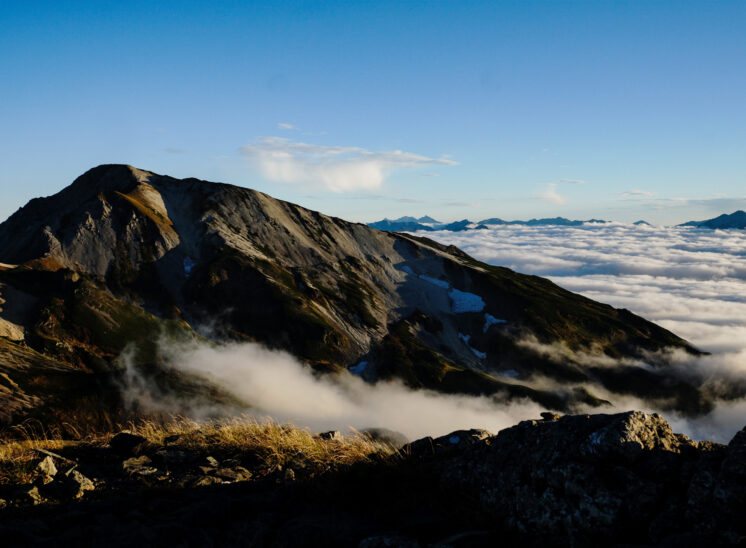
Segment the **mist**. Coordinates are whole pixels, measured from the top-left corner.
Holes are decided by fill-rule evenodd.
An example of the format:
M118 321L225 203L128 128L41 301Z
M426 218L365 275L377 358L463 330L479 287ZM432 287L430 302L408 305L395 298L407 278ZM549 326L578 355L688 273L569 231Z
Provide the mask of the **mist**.
M311 369L286 352L269 350L255 343L228 343L217 346L201 342L185 344L162 342L160 351L165 367L200 377L245 403L245 407L220 408L215 405L165 394L139 373L126 356L123 364L126 372L126 400L153 411L178 413L196 417L206 417L220 413L248 414L260 419L266 418L319 431L335 429L345 431L379 427L395 430L412 439L441 435L460 429L480 428L495 432L529 418L537 419L543 408L531 401L501 403L494 398L439 394L435 391L410 389L398 381L370 384L345 371L337 375L315 375Z

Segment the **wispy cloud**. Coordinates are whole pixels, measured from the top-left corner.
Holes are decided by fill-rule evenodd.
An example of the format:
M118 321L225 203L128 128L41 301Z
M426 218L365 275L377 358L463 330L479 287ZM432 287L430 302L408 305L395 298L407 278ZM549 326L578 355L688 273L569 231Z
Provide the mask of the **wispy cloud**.
M479 207L482 205L479 203L475 203L460 201L448 201L443 203L444 206L453 207L470 207L474 208Z
M652 192L641 190L630 190L619 193L622 197L651 197L655 194Z
M625 197L627 202L634 203L654 211L669 210L673 208L681 209L688 208L704 208L718 214L725 212L731 212L740 209L746 209L746 196L718 196L699 198L673 197L657 197L646 195L636 195L630 194Z
M348 195L344 198L352 200L379 201L384 201L401 203L412 204L424 204L429 203L428 201L421 199L405 197L397 197L378 194L363 194L359 195ZM323 198L320 196L314 196L314 198Z
M265 137L240 148L241 153L248 158L264 177L271 181L321 187L334 192L378 189L393 170L428 165L456 165L458 163L446 158L432 158L400 150L376 152L357 147L315 145L278 137Z
M539 194L539 198L543 200L556 204L564 204L566 200L565 196L560 195L557 191L557 183L548 183L546 190Z
M164 149L164 152L171 154L181 154L185 152L185 150L181 148L175 147L168 147Z
M280 122L277 125L278 128L286 130L299 130L301 129L292 124Z
M560 179L559 182L565 184L573 184L575 185L580 184L584 184L587 182L586 181L578 179Z

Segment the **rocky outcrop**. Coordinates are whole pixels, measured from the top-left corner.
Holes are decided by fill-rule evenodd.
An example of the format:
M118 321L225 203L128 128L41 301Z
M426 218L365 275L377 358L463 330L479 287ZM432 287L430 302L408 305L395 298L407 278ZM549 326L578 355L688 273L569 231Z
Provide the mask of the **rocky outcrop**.
M548 416L542 420L526 421L493 435L481 430L466 430L410 443L387 461L333 470L304 466L302 454L282 466L258 467L253 454L208 455L209 446L196 450L180 446L177 438L161 446L149 442L138 445L139 457L126 456L107 447L62 456L51 453L38 463L38 481L0 494L7 507L0 511L0 537L21 540L23 545L47 544L60 537L71 543L105 539L113 546L123 546L146 539L148 543L191 545L189 539L220 546L349 546L438 547L525 546L657 546L678 547L742 545L746 532L746 429L739 432L727 446L691 440L674 432L661 416L636 412L611 415ZM44 528L28 527L37 522L36 505L44 505ZM86 491L95 486L96 499Z
M451 459L437 464L450 488L477 497L480 512L512 534L530 539L536 545L573 545L594 546L615 543L660 543L676 537L696 543L706 538L717 542L736 543L746 531L742 521L746 491L746 431L739 432L728 447L710 443L698 443L674 431L660 415L631 412L616 415L565 416L555 420L526 421L505 430Z

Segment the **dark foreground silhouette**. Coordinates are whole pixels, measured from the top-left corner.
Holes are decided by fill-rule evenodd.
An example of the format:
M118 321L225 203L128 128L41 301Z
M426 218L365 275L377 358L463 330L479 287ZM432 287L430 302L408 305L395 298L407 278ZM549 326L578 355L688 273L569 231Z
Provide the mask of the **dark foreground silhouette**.
M727 445L693 441L673 431L659 415L632 412L614 415L544 416L543 420L523 422L494 436L481 430L461 431L436 439L427 438L405 445L397 454L319 474L304 468L302 456L262 473L252 469L252 458L240 455L218 459L183 448L177 438L160 445L128 434L116 436L109 446L65 455L44 455L35 485L6 487L6 493L23 491L26 499L13 499L0 514L0 536L5 546L395 546L663 546L743 545L746 532L746 428Z

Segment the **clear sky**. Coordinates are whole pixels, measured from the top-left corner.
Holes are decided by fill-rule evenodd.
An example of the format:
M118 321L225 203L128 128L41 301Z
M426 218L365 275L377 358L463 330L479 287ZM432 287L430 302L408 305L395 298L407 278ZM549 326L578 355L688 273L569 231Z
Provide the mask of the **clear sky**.
M89 168L102 163L124 163L178 177L192 176L251 187L323 212L359 221L426 213L443 220L551 216L673 223L709 217L746 206L746 2L630 2L494 1L368 2L165 2L45 2L0 0L0 220L34 197L55 193Z

